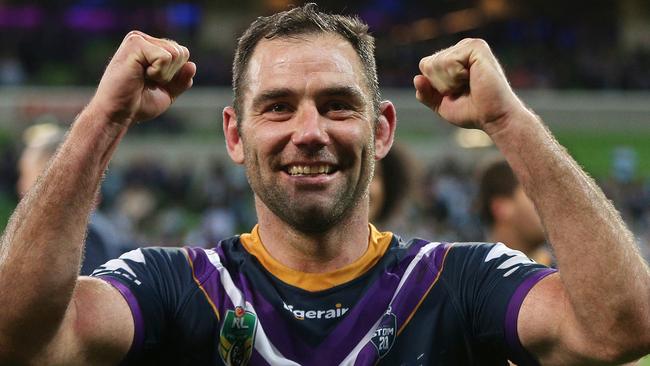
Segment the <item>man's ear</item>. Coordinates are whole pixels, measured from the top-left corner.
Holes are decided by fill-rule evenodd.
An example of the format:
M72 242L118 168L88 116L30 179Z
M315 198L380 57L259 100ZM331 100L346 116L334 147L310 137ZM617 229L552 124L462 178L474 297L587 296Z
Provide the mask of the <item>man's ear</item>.
M228 153L233 162L240 164L244 164L244 159L243 142L240 135L237 116L235 110L230 106L226 106L223 111L223 129Z
M378 160L387 155L394 141L394 135L397 122L395 106L389 101L383 101L380 105L380 111L375 129L375 159Z

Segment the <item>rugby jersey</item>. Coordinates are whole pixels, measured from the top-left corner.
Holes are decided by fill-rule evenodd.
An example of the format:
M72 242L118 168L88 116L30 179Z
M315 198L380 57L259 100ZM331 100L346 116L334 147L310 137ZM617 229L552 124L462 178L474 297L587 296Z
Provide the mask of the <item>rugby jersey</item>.
M473 243L438 243L417 239L406 242L391 233L380 233L371 224L368 251L357 261L337 271L322 274L302 273L283 266L268 253L261 242L257 227L250 233L222 240L214 249L190 248L145 248L132 251L99 267L92 275L111 283L125 298L131 310L135 325L134 341L123 364L134 365L496 365L507 365L508 358L519 365L537 364L523 348L517 334L517 315L526 294L537 282L554 271L501 244Z

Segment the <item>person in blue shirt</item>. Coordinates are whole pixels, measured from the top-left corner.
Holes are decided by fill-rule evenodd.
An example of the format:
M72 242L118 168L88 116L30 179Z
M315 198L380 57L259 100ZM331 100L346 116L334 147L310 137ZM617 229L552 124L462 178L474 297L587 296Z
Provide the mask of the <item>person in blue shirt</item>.
M46 167L49 161L54 155L59 145L64 141L66 131L54 123L42 123L33 125L26 129L23 134L23 140L25 145L18 162L18 169L19 175L16 185L17 190L20 197L24 196L34 184ZM110 259L121 254L130 249L115 227L105 215L97 210L94 210L90 217L85 240L83 259L81 264L80 275L90 275L93 270Z

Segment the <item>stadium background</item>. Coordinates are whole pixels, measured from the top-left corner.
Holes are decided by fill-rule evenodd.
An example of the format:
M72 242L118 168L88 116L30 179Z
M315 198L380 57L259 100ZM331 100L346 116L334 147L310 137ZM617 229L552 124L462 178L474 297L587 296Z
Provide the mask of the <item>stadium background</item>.
M403 216L408 218L407 235L422 235L440 240L481 240L482 232L472 204L475 191L475 171L482 161L496 152L480 132L453 129L440 121L415 101L411 83L420 58L466 37L486 38L502 63L514 88L544 119L577 160L598 180L634 231L646 260L650 255L650 3L644 0L588 1L442 0L438 1L392 0L354 1L332 0L318 3L323 9L360 15L370 26L377 40L377 59L383 94L398 106L398 141L409 153L409 167L416 180ZM255 219L243 171L226 160L221 127L220 110L230 102L230 68L236 36L255 18L303 2L283 0L197 1L158 1L94 0L33 2L0 0L0 228L4 226L18 198L15 192L16 163L23 144L23 130L36 123L51 123L66 127L90 98L108 60L126 32L135 28L160 37L172 38L189 47L198 69L195 86L162 117L133 129L120 148L103 185L101 210L115 223L129 245L202 243L252 227Z

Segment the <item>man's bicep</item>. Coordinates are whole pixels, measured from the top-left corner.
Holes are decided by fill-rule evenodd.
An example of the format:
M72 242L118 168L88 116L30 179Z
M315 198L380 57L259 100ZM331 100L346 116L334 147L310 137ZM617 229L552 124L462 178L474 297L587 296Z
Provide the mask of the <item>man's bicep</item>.
M126 301L120 292L108 283L100 279L88 277L80 277L77 284L74 295L58 333L38 364L93 365L116 365L123 359L130 349L134 335L134 325L133 316Z
M592 337L580 327L570 302L560 278L558 272L539 281L530 291L524 300L520 309L517 325L519 337L522 344L528 351L534 354L542 365L579 365L607 359L608 345L596 344Z

